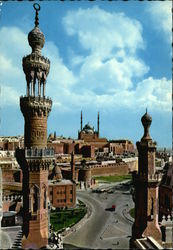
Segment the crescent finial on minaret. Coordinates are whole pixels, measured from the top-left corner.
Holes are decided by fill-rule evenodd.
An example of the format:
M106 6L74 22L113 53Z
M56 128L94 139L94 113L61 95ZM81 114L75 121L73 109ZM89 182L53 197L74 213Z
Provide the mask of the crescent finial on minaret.
M36 12L35 17L35 26L36 28L39 24L38 11L40 11L41 8L39 4L38 3L34 3L33 6Z

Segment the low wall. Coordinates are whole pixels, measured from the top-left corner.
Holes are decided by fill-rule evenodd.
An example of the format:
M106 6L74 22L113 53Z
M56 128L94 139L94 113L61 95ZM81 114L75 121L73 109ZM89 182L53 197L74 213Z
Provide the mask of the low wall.
M129 173L128 166L128 165L124 163L125 164L119 164L103 166L99 166L92 168L91 169L91 175L92 177L101 176L106 176L121 175L125 175Z

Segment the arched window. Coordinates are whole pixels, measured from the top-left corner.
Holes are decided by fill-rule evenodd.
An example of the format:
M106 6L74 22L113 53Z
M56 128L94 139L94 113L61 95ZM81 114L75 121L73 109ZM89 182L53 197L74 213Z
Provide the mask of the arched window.
M39 187L35 185L33 186L32 186L30 190L31 204L30 203L31 212L36 212L38 210L39 206L39 198L38 200L39 196Z
M38 209L38 190L36 186L34 188L33 203L33 212L36 212Z
M151 204L151 219L153 219L154 211L154 202L152 197Z
M47 201L47 189L45 185L43 187L43 208L46 209Z

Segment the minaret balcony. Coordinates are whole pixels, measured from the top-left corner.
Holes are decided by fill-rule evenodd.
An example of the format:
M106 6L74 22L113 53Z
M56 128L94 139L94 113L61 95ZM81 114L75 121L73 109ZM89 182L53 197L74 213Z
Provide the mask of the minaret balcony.
M161 173L155 174L157 173L153 174L149 174L148 177L148 181L151 182L160 182L162 178L162 174Z
M26 96L22 96L21 95L20 100L22 99L24 101L33 103L32 102L34 103L35 102L45 103L49 103L52 104L52 102L51 98L47 97L35 96L28 96L24 95Z
M26 116L34 114L32 115L37 115L39 116L43 114L44 115L48 116L49 112L51 111L52 105L52 100L49 98L37 96L21 96L20 99L20 104L21 110L25 117Z
M161 173L155 174L157 173L153 174L148 174L148 175L144 173L134 173L133 175L133 179L134 183L136 181L148 182L152 183L156 182L160 182L162 178L162 174Z
M50 60L47 58L46 58L43 56L36 54L33 53L24 57L23 58L23 68L24 72L26 75L32 71L34 68L35 70L38 69L46 72L46 75L48 75L50 67Z
M25 158L41 158L45 157L47 158L52 157L50 158L54 157L54 149L48 148L43 149L37 148L29 148L31 149L25 148Z

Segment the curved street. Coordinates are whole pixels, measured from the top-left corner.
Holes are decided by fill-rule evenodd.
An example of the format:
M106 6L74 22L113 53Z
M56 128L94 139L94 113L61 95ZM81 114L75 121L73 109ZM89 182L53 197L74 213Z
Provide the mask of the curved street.
M93 193L91 190L87 191L77 191L77 198L81 200L88 205L88 208L91 214L88 218L84 219L76 225L68 235L64 237L64 244L70 245L83 248L100 249L109 249L107 248L116 249L129 249L129 241L131 233L131 228L133 223L133 219L128 215L128 211L134 206L131 195L124 192L124 191L120 189L112 193ZM104 210L111 208L113 205L117 205L115 211Z

